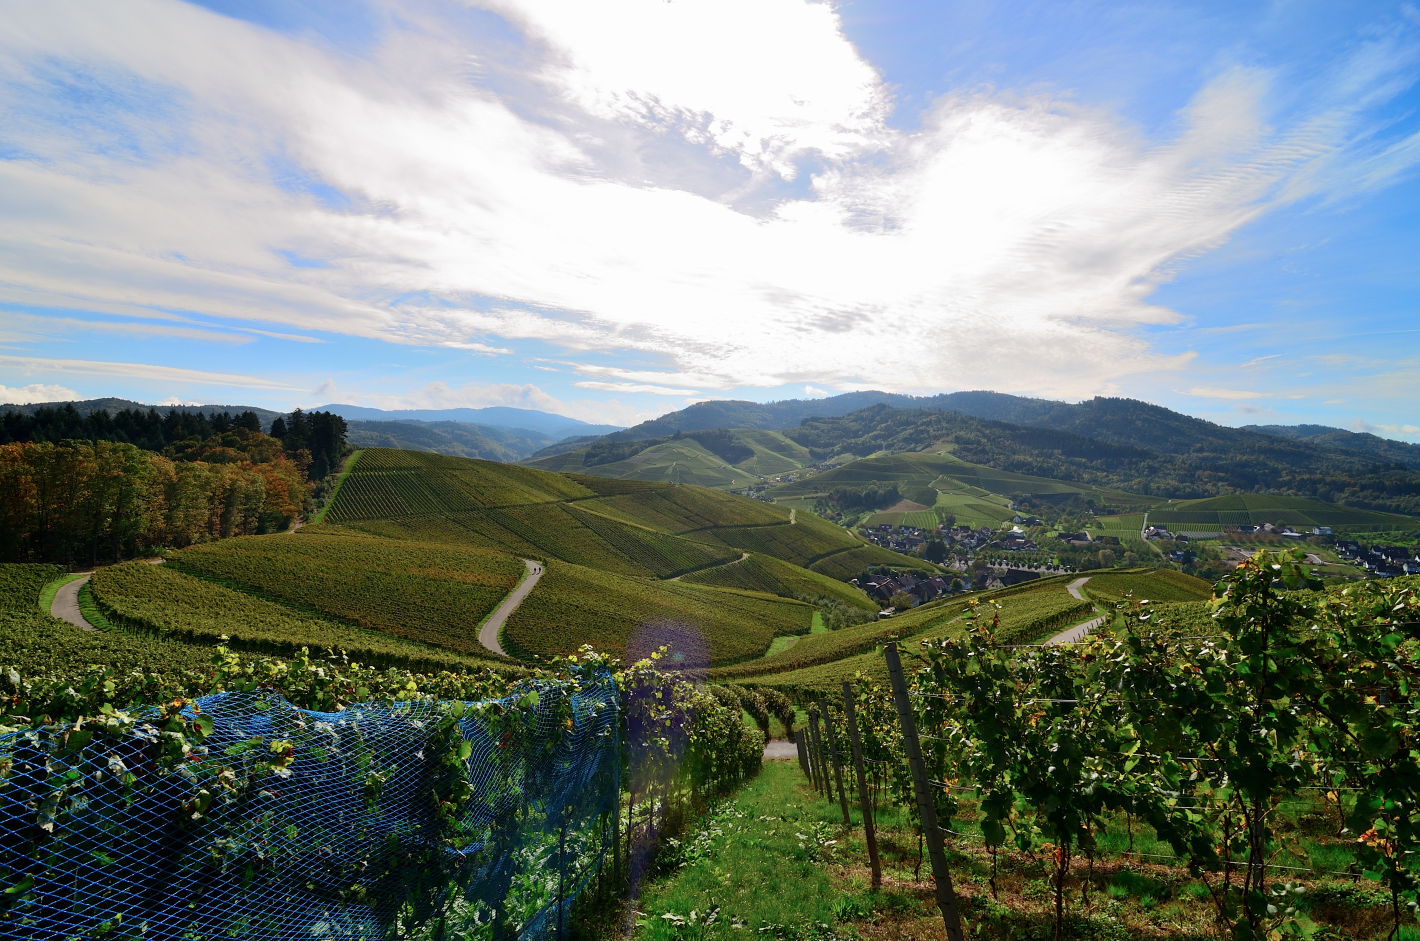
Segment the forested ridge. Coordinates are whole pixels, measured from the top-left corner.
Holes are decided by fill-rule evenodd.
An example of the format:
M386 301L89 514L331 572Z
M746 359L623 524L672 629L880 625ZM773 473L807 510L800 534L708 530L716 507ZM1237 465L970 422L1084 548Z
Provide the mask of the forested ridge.
M1372 461L1355 453L1298 442L1270 435L1241 433L1238 440L1193 434L1191 442L1169 453L1139 445L1112 442L1063 430L1025 427L953 413L875 405L840 418L810 419L783 434L810 450L816 460L846 455L862 456L883 451L919 451L938 446L951 446L951 453L965 461L1019 473L1178 498L1194 498L1253 491L1312 498L1369 509L1412 514L1420 513L1420 473L1399 464ZM1154 443L1171 438L1149 427L1150 414L1138 413L1138 438Z

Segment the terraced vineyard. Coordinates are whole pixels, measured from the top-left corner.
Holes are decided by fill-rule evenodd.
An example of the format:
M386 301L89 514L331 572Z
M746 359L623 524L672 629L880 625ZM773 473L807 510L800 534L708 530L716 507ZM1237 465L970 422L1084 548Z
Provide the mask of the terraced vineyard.
M805 512L791 524L789 510L706 488L564 476L514 466L429 454L368 449L354 467L326 519L347 529L390 538L471 545L541 559L554 559L627 575L650 574L663 580L721 564L748 550L803 566L847 550L860 550L849 578L870 564L907 564L906 557L867 545L843 529ZM375 516L379 505L392 508L388 516ZM437 510L440 499L447 499L451 509ZM494 498L510 500L506 505L494 505ZM477 490L486 482L488 493Z
M297 653L305 646L315 654L326 649L344 650L356 661L415 669L438 670L490 665L487 659L456 655L455 650L478 652L476 640L448 644L447 652L295 611L288 607L161 566L133 562L107 567L96 572L90 584L96 604L107 618L128 632L194 645L204 649L204 661L210 660L212 648L226 635L235 649L287 656Z
M748 559L708 569L685 576L682 581L694 584L763 592L791 598L825 595L862 610L876 612L878 605L856 590L840 581L784 562L769 556L751 553Z
M302 533L294 537L278 539L249 537L208 544L177 553L169 564L191 574L256 591L272 599L319 616L339 619L382 634L478 655L486 653L477 641L478 626L522 578L526 567L518 556L481 549L425 543Z
M854 548L824 556L808 566L809 570L833 579L845 581L856 577L872 565L887 565L899 570L937 574L941 570L935 570L928 563L871 545L862 545Z
M816 608L810 605L762 594L627 577L560 562L550 562L540 584L516 610L503 629L503 646L520 657L544 657L574 652L580 644L589 643L600 650L650 652L663 642L692 663L728 664L764 654L775 636L809 633Z

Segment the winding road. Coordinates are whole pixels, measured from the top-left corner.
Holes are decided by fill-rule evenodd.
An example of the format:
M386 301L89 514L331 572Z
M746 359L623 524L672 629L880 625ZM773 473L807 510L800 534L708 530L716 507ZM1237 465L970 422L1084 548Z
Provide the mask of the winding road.
M1093 619L1070 628L1046 640L1045 645L1073 644L1080 641L1107 619L1107 615L1101 615ZM1086 600L1079 590L1089 581L1089 575L1077 579L1070 583L1066 587L1071 596L1082 601Z
M81 577L68 582L58 589L51 605L50 612L53 617L67 622L85 631L96 632L101 631L85 619L80 611L78 599L80 588L88 582L92 575L86 574Z
M507 619L538 582L544 571L542 564L526 558L527 575L504 600L481 627L478 638L481 645L499 656L507 656L499 641L499 632Z

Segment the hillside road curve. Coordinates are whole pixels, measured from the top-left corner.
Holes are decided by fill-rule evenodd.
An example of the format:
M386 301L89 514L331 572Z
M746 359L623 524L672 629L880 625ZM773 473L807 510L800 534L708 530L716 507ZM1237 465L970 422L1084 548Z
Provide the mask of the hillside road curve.
M479 641L482 646L500 656L507 656L499 641L499 631L507 619L538 582L544 571L542 564L526 558L527 575L504 600L482 626L479 633Z
M53 617L67 622L85 631L96 632L100 630L84 618L80 610L78 598L80 588L90 580L90 575L86 574L81 577L68 582L58 589L52 602L50 612Z

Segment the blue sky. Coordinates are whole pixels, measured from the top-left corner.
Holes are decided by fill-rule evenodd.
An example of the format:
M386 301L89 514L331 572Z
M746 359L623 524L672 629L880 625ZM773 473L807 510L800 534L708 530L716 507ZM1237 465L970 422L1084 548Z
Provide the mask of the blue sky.
M916 394L979 388L1076 400L1098 394L1130 395L1230 424L1318 422L1420 441L1420 12L1413 3L805 3L800 0L506 0L403 3L137 0L127 5L12 2L0 15L0 401L119 395L144 401L247 403L279 408L339 401L389 408L512 405L623 425L708 398L780 399L872 387Z

